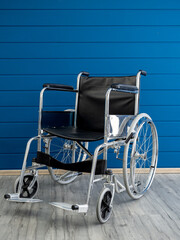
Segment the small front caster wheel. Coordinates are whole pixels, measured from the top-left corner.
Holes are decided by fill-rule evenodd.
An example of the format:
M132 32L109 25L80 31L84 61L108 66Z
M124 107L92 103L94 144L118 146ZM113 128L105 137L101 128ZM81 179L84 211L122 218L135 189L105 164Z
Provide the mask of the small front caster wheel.
M96 212L98 220L100 223L104 223L108 221L112 213L112 194L109 188L104 188L100 194L97 204Z
M23 178L23 182L20 194L21 199L22 198L34 198L38 191L39 185L37 178L32 174L28 173L26 174L25 174ZM20 177L18 177L15 182L14 185L14 192L17 193L18 191Z

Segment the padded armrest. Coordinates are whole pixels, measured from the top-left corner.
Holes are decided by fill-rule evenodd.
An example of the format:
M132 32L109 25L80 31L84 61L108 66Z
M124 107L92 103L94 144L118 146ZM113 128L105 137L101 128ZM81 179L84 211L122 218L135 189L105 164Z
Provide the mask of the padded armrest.
M124 92L134 93L138 93L138 88L137 87L132 85L118 84L113 84L112 83L111 88L116 89L119 91Z
M43 85L43 89L45 87L55 89L57 89L62 90L60 89L67 90L74 90L74 88L72 86L59 84L46 83L44 84Z

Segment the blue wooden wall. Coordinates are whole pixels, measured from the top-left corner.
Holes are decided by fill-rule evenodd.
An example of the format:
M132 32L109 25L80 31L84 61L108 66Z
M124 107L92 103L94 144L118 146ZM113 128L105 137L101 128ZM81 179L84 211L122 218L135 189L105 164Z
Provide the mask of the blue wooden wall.
M82 70L87 71L94 75L135 75L140 68L148 72L148 76L142 78L141 87L141 98L140 111L149 113L155 122L159 135L159 167L180 167L180 1L175 0L169 1L161 0L157 1L109 0L76 0L40 0L36 1L10 0L6 1L0 0L0 169L16 169L21 167L26 143L29 138L37 134L37 127L39 92L44 82L52 82L76 85L76 75ZM51 106L55 108L72 107L72 99L63 97L61 102L56 101L56 94L47 96L46 106ZM115 161L110 166L116 167Z

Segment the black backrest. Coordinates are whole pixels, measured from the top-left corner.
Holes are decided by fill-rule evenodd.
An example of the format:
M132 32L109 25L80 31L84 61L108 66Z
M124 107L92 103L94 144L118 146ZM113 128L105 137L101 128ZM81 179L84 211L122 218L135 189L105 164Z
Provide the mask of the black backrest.
M78 105L77 112L77 127L84 129L88 129L92 131L104 131L104 123L105 101L105 96L106 92L111 86L111 84L116 83L132 85L136 86L136 76L122 77L90 77L82 76L80 80L79 91ZM114 92L112 91L110 99L110 114L123 115L134 115L135 98L134 94Z

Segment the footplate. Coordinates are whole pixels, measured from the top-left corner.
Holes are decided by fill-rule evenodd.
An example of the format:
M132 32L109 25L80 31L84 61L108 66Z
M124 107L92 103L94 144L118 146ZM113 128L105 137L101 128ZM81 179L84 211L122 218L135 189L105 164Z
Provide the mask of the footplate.
M49 204L55 207L57 207L64 210L71 211L79 213L87 213L88 209L88 205L86 204L82 205L74 204L70 204L62 202L53 202L49 203Z
M29 198L20 198L18 193L8 194L10 193L6 194L5 193L4 197L6 200L14 202L29 203L36 203L41 202L44 200Z

